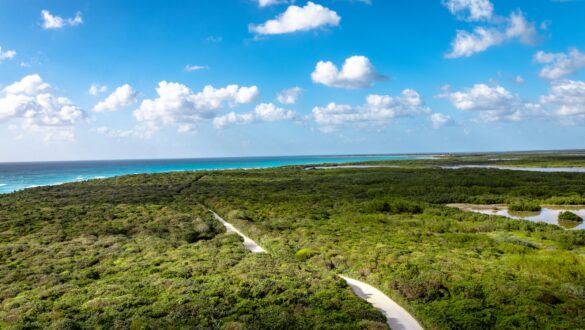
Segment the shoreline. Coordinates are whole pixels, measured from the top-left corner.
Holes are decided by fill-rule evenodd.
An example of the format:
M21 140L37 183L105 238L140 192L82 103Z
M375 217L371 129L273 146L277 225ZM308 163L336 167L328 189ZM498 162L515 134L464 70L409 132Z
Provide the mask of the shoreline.
M64 162L42 163L16 163L12 164L4 163L0 164L0 191L0 195L20 191L31 188L49 186L131 175L205 171L250 170L270 169L293 166L305 167L310 166L329 165L398 160L412 160L421 159L422 156L365 156L355 155L348 156L274 157L244 158L229 158L221 159L208 159L202 162L189 162L189 160L162 160L134 161L105 161L76 163Z

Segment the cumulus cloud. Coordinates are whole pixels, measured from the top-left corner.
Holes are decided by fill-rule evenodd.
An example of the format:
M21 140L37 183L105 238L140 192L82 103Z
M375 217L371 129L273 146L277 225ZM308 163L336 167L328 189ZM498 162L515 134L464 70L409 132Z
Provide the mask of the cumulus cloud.
M442 2L449 10L451 13L461 19L472 21L488 20L492 18L494 10L494 7L490 0L446 0Z
M434 113L429 116L433 128L437 129L450 124L454 123L454 121L451 116L446 115L441 113Z
M277 96L277 100L282 104L289 105L296 104L297 101L299 97L303 90L299 87L293 87L291 88L282 90Z
M479 113L479 121L485 122L504 121L519 121L531 117L543 115L541 104L525 102L519 97L500 85L490 86L483 84L477 84L472 87L459 91L439 95L449 100L456 109L466 111L475 112Z
M366 104L355 107L350 105L331 103L324 107L315 107L312 111L313 117L316 123L321 126L321 130L325 132L331 132L346 124L356 124L359 126L376 126L385 125L395 118L413 116L421 114L429 114L432 110L426 106L421 96L415 90L409 89L403 90L400 96L378 95L374 94L366 97Z
M88 93L93 96L97 96L98 95L106 92L107 90L107 86L96 84L98 83L92 83L89 89L88 88Z
M3 92L8 95L9 94L15 95L18 94L23 94L34 95L39 94L46 91L50 88L49 84L44 82L42 78L38 74L34 74L23 77L20 81L15 82L8 86L3 89Z
M72 139L74 136L73 126L85 120L86 116L85 112L78 107L65 97L56 96L51 93L51 86L42 79L38 74L26 76L20 80L4 88L0 93L0 121L18 120L22 122L22 129L28 132L44 134L46 139Z
M0 47L0 63L5 60L14 58L16 56L16 52L13 50L11 50L3 51L1 45Z
M574 123L574 119L585 119L585 82L570 80L554 80L551 84L548 94L540 97L534 101L524 101L519 96L515 95L500 85L489 86L484 84L477 84L470 88L455 92L449 92L439 95L439 97L448 99L454 107L460 110L480 113L477 120L482 122L505 121L517 121L529 119L537 119L558 120L565 123Z
M103 101L99 102L94 108L94 111L98 112L109 111L115 111L121 108L129 106L137 102L138 92L133 89L130 85L126 84L119 87L110 95Z
M260 35L271 35L291 33L302 31L307 31L328 26L338 26L340 22L341 18L336 12L318 4L309 1L304 7L293 5L289 6L286 11L277 17L262 24L258 25L251 24L249 27L250 32Z
M576 116L581 118L585 118L585 82L579 81L566 80L564 81L556 81L552 83L550 90L549 95L543 96L540 101L543 105L553 107L553 114L558 116L565 117Z
M548 53L541 51L537 52L534 56L534 59L537 63L546 64L540 72L540 77L551 80L556 80L568 75L574 74L580 69L585 67L585 54L575 48L571 48L565 53Z
M75 17L66 19L52 14L47 10L42 10L41 15L43 20L42 27L45 29L60 29L67 26L77 26L82 24L83 20L80 12L77 12Z
M247 124L255 122L273 122L297 119L298 117L297 113L291 110L286 110L277 106L272 103L261 103L255 107L253 112L238 114L234 112L231 112L225 115L214 118L213 123L216 128L224 128L227 126L237 124Z
M368 58L364 56L353 56L346 59L340 71L335 64L329 61L322 61L318 62L311 76L313 82L325 85L331 87L353 89L371 87L373 82L386 79L388 78L378 73Z
M177 83L163 81L158 84L157 91L158 97L154 99L148 99L143 101L138 109L134 111L134 115L137 120L152 128L163 126L177 125L179 131L184 132L190 131L200 122L207 119L210 120L217 116L219 111L226 106L232 107L253 102L258 97L259 93L257 86L243 87L236 85L232 85L222 88L215 88L212 86L205 86L202 91L196 93L190 90L187 86Z
M522 12L518 11L513 13L508 17L501 20L502 23L487 27L477 27L471 32L462 30L458 30L451 46L452 50L445 56L448 58L455 58L468 57L509 41L518 40L522 43L526 44L530 44L534 42L537 36L535 25L533 22L528 22Z

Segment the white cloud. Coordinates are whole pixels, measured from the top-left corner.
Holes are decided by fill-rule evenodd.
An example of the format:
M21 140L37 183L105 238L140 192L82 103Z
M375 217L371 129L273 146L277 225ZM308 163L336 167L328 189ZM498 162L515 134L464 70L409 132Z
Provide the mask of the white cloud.
M309 1L304 7L293 5L289 6L285 12L281 14L276 18L268 21L263 24L257 25L251 24L248 31L261 35L268 35L283 34L303 31L307 31L328 26L338 26L341 19L337 13L321 5Z
M155 128L161 126L178 125L179 130L183 132L192 130L196 124L204 120L216 117L218 112L223 109L226 105L232 107L241 104L245 104L253 102L258 96L259 92L257 86L245 87L241 87L237 85L230 85L224 88L215 88L212 86L205 86L202 91L195 93L186 86L178 83L162 81L158 84L157 91L158 97L155 99L148 99L143 101L138 109L134 111L134 115L137 120L146 124L147 126Z
M8 86L3 89L4 94L27 94L31 95L35 94L39 94L46 91L50 88L49 84L44 82L42 78L38 74L34 74L23 77L20 81L15 82Z
M230 125L241 124L245 124L250 123L254 121L254 114L252 113L238 114L234 112L227 113L228 114L214 118L213 121L213 125L217 128L224 128Z
M187 72L193 72L198 71L205 70L209 69L209 66L191 65L186 65L184 69Z
M291 119L295 118L296 114L294 111L284 109L276 106L272 103L262 103L257 105L254 112L255 117L260 121L269 122L279 121Z
M299 97L303 90L299 87L293 87L291 88L282 90L277 96L277 100L282 104L289 105L296 104L297 101Z
M479 121L485 122L504 121L519 121L524 119L542 114L541 108L540 104L523 102L518 96L513 94L502 86L497 85L493 86L489 86L485 84L477 84L472 87L464 90L440 95L440 97L448 99L457 110L479 112Z
M227 126L237 124L247 124L255 122L273 122L297 119L298 117L296 112L278 107L272 103L262 103L257 105L254 111L252 112L241 114L236 114L235 112L231 112L225 115L214 118L213 123L216 128L224 128Z
M322 61L318 62L313 73L311 75L313 82L322 84L331 87L353 89L371 87L373 82L386 79L386 77L378 73L368 58L364 56L353 56L346 59L340 72L336 65L329 61Z
M541 96L537 101L524 101L500 85L490 86L483 84L477 84L470 88L456 92L447 92L438 96L448 99L458 110L478 112L480 116L476 119L481 122L506 121L519 121L529 119L537 119L558 120L565 123L574 123L574 119L585 119L585 81L557 80L552 82L548 95Z
M454 15L462 19L472 21L488 20L492 18L494 10L494 7L490 0L446 0L442 2L450 11Z
M61 17L53 15L47 10L41 10L41 14L43 21L42 27L45 29L60 29L66 26L77 26L82 24L83 20L80 12L77 12L75 17L65 19Z
M103 101L99 102L94 108L94 111L98 112L109 111L114 111L118 110L123 107L129 106L137 102L138 92L133 89L130 85L126 84L119 87L110 95Z
M378 126L386 124L395 118L412 116L431 113L431 109L427 107L419 94L415 91L411 89L407 89L402 92L400 96L378 95L369 95L366 99L366 104L356 107L349 105L330 103L324 107L315 107L312 111L315 122L321 126L321 130L325 132L331 132L344 125L349 123L353 123L362 126Z
M289 1L285 0L257 0L260 7L265 7L278 4L286 3Z
M521 85L525 83L525 80L523 76L519 75L517 75L514 80L515 83Z
M0 63L5 60L14 58L16 56L16 52L13 50L11 50L3 51L1 45L0 47Z
M105 93L107 90L107 86L100 85L96 83L92 83L92 84L88 90L88 93L91 95L96 96L100 94Z
M430 118L433 128L437 129L450 124L454 122L451 116L446 115L441 113L434 113L432 114L431 114L429 118Z
M537 35L534 23L527 21L523 13L518 11L513 13L508 17L501 20L503 23L488 27L477 27L471 32L462 30L458 30L455 38L452 43L452 50L445 56L448 58L453 58L468 57L509 41L518 40L522 43L527 44L533 43Z
M545 79L554 80L559 79L565 76L573 74L580 69L585 67L585 54L580 52L577 48L572 48L566 53L548 53L541 51L537 52L534 57L534 60L538 63L546 64L540 72L540 76Z
M585 82L579 81L565 80L567 81L557 81L552 83L549 95L543 96L540 101L543 105L553 107L553 114L564 117L575 116L585 118Z
M46 139L72 139L74 135L73 126L85 120L86 116L84 111L71 102L68 98L64 97L54 96L50 91L50 85L44 82L39 75L35 74L27 76L16 82L4 88L0 93L0 121L19 120L22 122L22 127L26 132L33 133L40 133L44 134Z

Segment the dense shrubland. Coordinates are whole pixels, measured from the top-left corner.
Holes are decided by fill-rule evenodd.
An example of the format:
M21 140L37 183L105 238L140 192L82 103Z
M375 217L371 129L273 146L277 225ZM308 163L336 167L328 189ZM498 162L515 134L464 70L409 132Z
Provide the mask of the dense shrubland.
M429 329L540 328L568 329L585 328L585 233L548 225L471 213L445 207L443 203L513 203L519 201L541 205L559 201L574 205L585 199L585 174L565 173L550 174L473 169L451 170L417 167L409 168L311 170L295 167L267 170L210 172L139 175L32 189L0 197L0 328L135 328L298 329L308 328L375 329L385 327L383 316L354 296L348 288L335 274L347 274L375 285L410 310ZM270 251L270 255L253 255L244 250L236 236L229 235L208 215L207 207L217 211Z
M184 192L184 199L199 199L223 214L283 260L304 260L310 267L353 275L375 285L406 306L429 328L455 329L502 328L547 328L570 329L585 327L585 263L581 254L585 251L585 233L581 231L567 231L555 226L465 212L445 207L439 204L457 202L480 203L510 203L521 201L525 205L540 204L550 199L584 195L583 174L546 174L472 169L458 170L381 168L377 169L342 169L331 171L316 171L289 169L255 172L232 172L206 176L196 185Z
M325 328L350 329L386 329L383 316L353 294L342 281L331 274L308 271L298 262L281 262L266 255L252 255L243 248L237 236L224 234L225 229L199 204L169 202L173 195L160 185L149 195L147 186L133 184L133 180L143 181L138 177L107 181L39 189L0 197L0 328L29 329L97 329L168 329L185 328L210 329L302 329ZM139 203L136 196L143 196L148 202ZM144 175L146 181L153 179Z

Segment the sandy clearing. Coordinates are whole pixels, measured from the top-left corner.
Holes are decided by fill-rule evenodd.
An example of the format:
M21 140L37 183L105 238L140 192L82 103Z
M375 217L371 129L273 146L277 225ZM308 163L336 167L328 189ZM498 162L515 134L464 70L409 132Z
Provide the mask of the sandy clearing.
M414 330L423 329L416 319L403 308L379 290L365 283L345 276L339 275L342 278L351 286L356 295L365 300L373 306L378 309L386 316L388 324L392 330Z
M222 223L228 232L232 232L237 234L244 239L243 245L249 250L254 253L268 253L262 247L241 232L231 224L226 221L216 213L210 210L210 211L218 221Z

